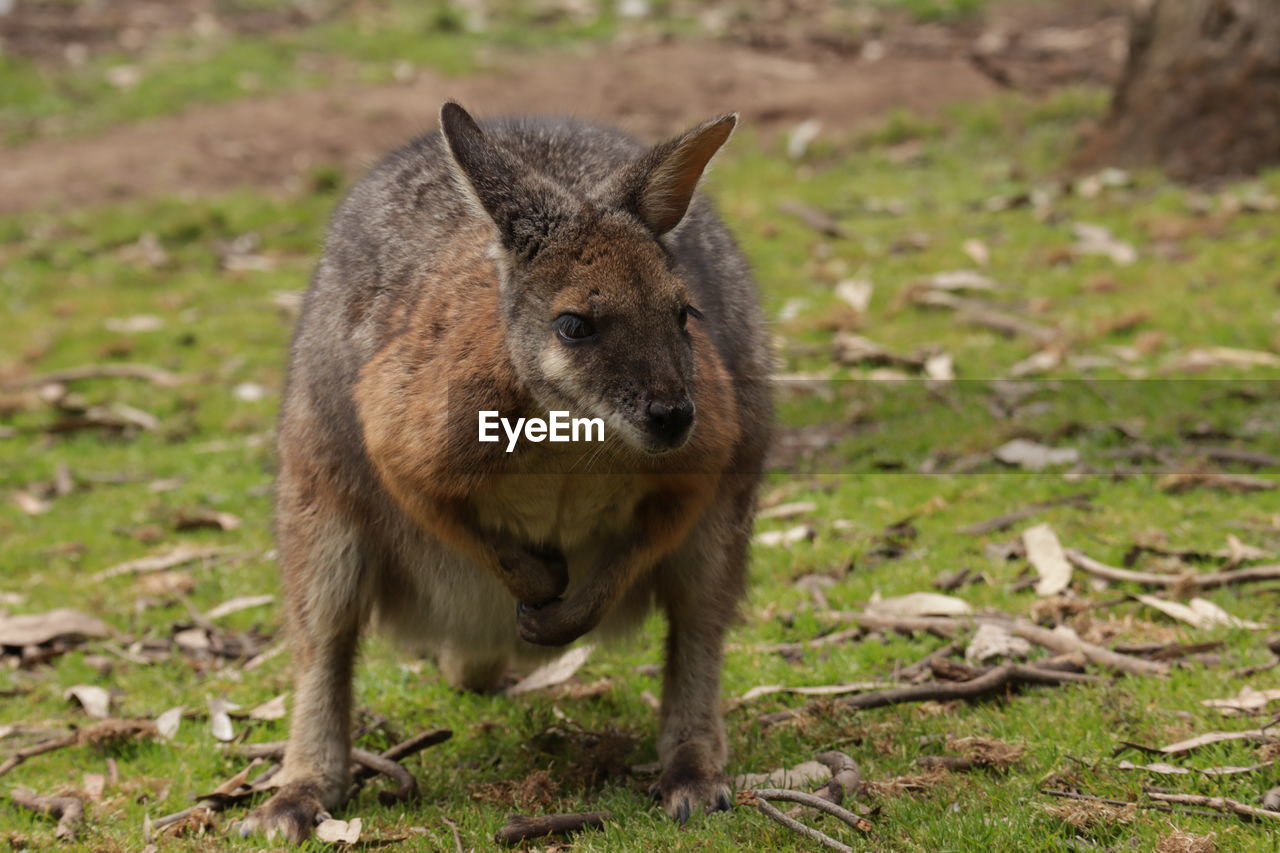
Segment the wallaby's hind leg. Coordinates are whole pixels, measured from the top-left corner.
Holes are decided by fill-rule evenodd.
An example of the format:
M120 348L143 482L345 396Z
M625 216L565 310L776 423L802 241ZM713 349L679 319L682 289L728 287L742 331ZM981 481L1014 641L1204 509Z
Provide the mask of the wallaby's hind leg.
M290 731L281 777L282 788L268 801L252 812L239 827L242 835L261 830L270 837L280 833L293 842L305 841L325 814L345 801L350 784L350 734L352 707L352 676L359 635L367 610L361 590L369 588L358 541L350 523L338 517L317 518L314 504L291 516L282 499L280 539L283 577L293 659L295 688Z
M707 525L690 539L700 543L697 552L676 554L664 568L659 590L669 621L658 748L663 772L651 791L671 818L684 823L698 805L709 811L729 809L732 804L731 791L723 776L727 747L719 696L724 634L736 611L745 571L747 538L745 531L718 530L728 541L716 542L716 525Z

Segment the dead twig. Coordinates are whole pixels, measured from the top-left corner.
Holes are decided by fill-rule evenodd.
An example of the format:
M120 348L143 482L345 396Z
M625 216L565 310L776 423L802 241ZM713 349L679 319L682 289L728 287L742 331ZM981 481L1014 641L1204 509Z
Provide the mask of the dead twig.
M41 796L28 789L22 788L13 788L10 794L11 798L16 805L41 814L46 814L59 820L54 837L63 840L75 840L84 817L84 808L81 799L69 796Z
M1066 558L1077 568L1087 573L1110 581L1197 591L1208 590L1231 585L1273 580L1280 580L1280 564L1258 566L1222 572L1200 574L1192 572L1180 574L1167 574L1129 570L1104 564L1074 549L1065 549Z
M811 807L831 815L858 831L867 832L872 828L871 822L822 797L793 790L764 788L741 792L739 800L755 805L759 811L771 819L831 849L851 853L853 848L784 814L772 804L771 800L790 802Z
M15 751L0 765L0 776L4 775L30 758L59 749L75 745L79 742L80 736L78 732L66 736L43 741Z
M183 377L151 365L132 363L117 363L115 364L88 365L65 369L35 376L4 386L9 388L32 387L99 378L119 378L138 379L149 382L160 387L174 387L184 382Z
M454 842L455 849L455 853L464 853L464 849L461 838L459 829L455 821L446 816L441 819L451 831Z
M1145 789L1145 794L1152 799L1167 803L1207 807L1249 818L1280 821L1280 812L1251 806L1228 798L1181 794L1168 794Z
M1049 796L1080 801L1090 802L1124 808L1132 807L1168 813L1185 814L1218 818L1227 817L1223 813L1196 809L1178 809L1173 807L1151 803L1135 802L1111 799L1068 791L1064 791L1049 789L1041 789L1040 793Z
M606 811L530 816L511 814L507 815L507 824L496 832L494 838L499 843L513 845L529 839L553 835L562 835L581 830L599 828L611 817L611 813Z
M957 642L951 642L935 650L920 660L901 669L896 672L897 679L906 682L914 682L926 676L931 672L935 662L945 660L960 652L965 648L964 644Z
M1068 672L1048 670L1021 664L1005 664L968 681L953 683L931 683L899 687L844 697L834 703L845 708L860 710L913 702L969 700L989 696L1011 687L1027 684L1054 686L1072 683L1098 683L1105 680L1097 676ZM766 726L796 718L805 712L807 705L800 708L761 716L757 721Z
M1047 509L1065 505L1086 508L1093 496L1091 493L1078 493L1031 504L1009 513L992 518L988 520L957 529L957 533L968 535L983 535L1004 530Z
M388 805L409 800L417 793L417 783L412 774L397 762L358 748L352 748L352 757L361 767L375 773L381 773L396 781L397 787L394 792L383 791L379 792L379 798L383 805Z
M838 805L842 805L845 793L859 790L861 783L861 771L851 757L841 751L831 750L822 752L815 756L815 760L824 765L831 771L832 777L824 786L814 792L814 795Z

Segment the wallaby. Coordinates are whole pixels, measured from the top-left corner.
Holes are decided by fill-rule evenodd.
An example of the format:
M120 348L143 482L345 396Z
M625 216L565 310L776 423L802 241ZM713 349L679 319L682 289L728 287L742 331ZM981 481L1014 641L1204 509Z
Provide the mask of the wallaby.
M335 213L295 336L279 431L277 536L295 673L292 722L279 791L240 827L302 840L349 792L353 669L359 635L371 620L431 655L451 684L489 690L509 671L548 661L581 635L612 636L638 624L654 603L664 610L669 624L658 748L662 769L653 791L669 815L683 822L695 808L727 809L726 742L718 701L723 638L743 592L754 504L771 426L768 349L749 268L707 201L695 192L703 171L736 125L728 114L650 149L619 132L567 119L509 118L480 123L451 101L441 108L440 127L392 153L356 185ZM593 443L478 441L477 413L540 418L559 410L600 419L605 441Z

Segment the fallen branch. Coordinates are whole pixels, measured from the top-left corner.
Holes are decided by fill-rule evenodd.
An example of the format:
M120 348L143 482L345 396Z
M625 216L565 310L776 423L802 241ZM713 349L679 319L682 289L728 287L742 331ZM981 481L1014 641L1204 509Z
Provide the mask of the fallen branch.
M507 824L496 832L494 838L499 843L513 845L529 839L553 835L562 835L585 829L593 829L602 827L605 820L611 818L611 813L606 811L530 816L511 814L507 815Z
M113 364L88 365L60 370L27 378L16 383L12 383L5 387L29 387L99 378L123 378L144 380L160 387L174 387L183 383L183 378L173 373L150 365L131 363L117 363Z
M853 848L784 814L768 801L773 800L797 803L817 809L835 817L856 830L867 832L873 827L869 821L824 798L806 793L784 789L758 789L741 792L740 800L756 805L759 811L775 821L831 849L851 853Z
M967 535L983 535L1004 530L1047 509L1065 505L1080 507L1087 507L1093 496L1091 493L1079 493L1030 504L1012 512L978 523L960 528L955 532Z
M1004 664L969 681L942 683L934 682L842 697L834 703L845 708L861 710L911 702L968 700L989 696L1011 687L1026 684L1056 686L1072 683L1098 683L1104 680L1097 676L1041 669L1030 665ZM807 706L762 716L757 719L763 725L771 725L801 716Z
M1227 816L1219 812L1195 809L1178 809L1170 806L1151 803L1136 802L1112 799L1073 792L1048 789L1041 789L1040 793L1049 796L1066 799L1096 803L1124 808L1131 807L1176 814L1185 814L1218 818L1222 818Z
M1228 571L1202 574L1191 572L1180 574L1170 574L1136 571L1106 565L1074 549L1065 549L1066 558L1077 568L1087 573L1110 581L1197 591L1208 590L1231 585L1280 579L1280 564L1265 565Z
M878 614L832 611L827 614L855 621L865 629L892 629L906 632L926 631L948 639L961 629L991 622L1023 638L1060 654L1079 652L1092 662L1128 673L1142 675L1165 675L1169 668L1166 664L1144 660L1119 653L1085 641L1069 630L1051 630L1039 627L1025 620L1016 620L1006 615L975 617L889 617Z
M112 718L99 721L79 729L67 735L43 741L14 751L0 765L0 776L4 775L30 758L49 752L83 743L96 744L126 738L150 735L155 731L154 725L150 720L140 719L116 719Z
M1150 790L1143 791L1148 797L1161 802L1206 807L1235 814L1244 817L1276 821L1280 821L1280 812L1251 806L1228 798L1181 794L1168 794Z
M379 791L379 800L384 806L409 800L417 793L417 783L412 774L397 762L358 748L352 748L352 757L362 768L374 773L380 773L396 780L397 786L395 792Z
M824 786L814 792L814 795L838 805L842 804L846 792L857 791L862 783L860 770L852 758L842 752L831 750L822 752L815 756L815 760L824 765L831 771L832 777Z
M1061 654L1080 652L1092 662L1131 674L1142 675L1166 675L1170 666L1160 662L1150 661L1119 653L1081 639L1074 631L1045 629L1024 620L1019 620L1006 627L1015 635Z
M205 559L224 555L233 550L228 547L200 547L187 544L181 544L166 553L139 558L125 562L101 571L89 577L89 582L98 582L122 575L133 574L146 574L168 570L183 565Z
M945 660L964 650L964 644L957 642L951 642L937 649L918 661L895 672L899 681L913 682L925 676L932 671L935 662Z
M11 798L16 805L41 814L46 814L59 820L54 837L63 840L75 840L84 817L84 809L82 801L76 797L64 796L41 796L28 789L15 787L10 794Z
M77 732L66 736L43 741L21 749L15 750L0 766L0 776L2 776L32 757L77 744L80 737Z

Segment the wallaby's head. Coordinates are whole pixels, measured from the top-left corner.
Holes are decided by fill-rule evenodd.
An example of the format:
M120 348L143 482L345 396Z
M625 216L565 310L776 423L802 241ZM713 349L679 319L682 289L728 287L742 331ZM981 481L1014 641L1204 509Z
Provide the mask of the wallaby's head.
M695 426L693 334L702 317L663 240L684 218L704 169L732 132L737 116L725 115L645 152L595 188L573 191L547 177L536 162L524 162L483 131L463 108L451 101L441 109L441 129L462 187L496 227L495 257L498 261L506 345L521 381L542 406L601 418L632 448L658 454L684 446Z

